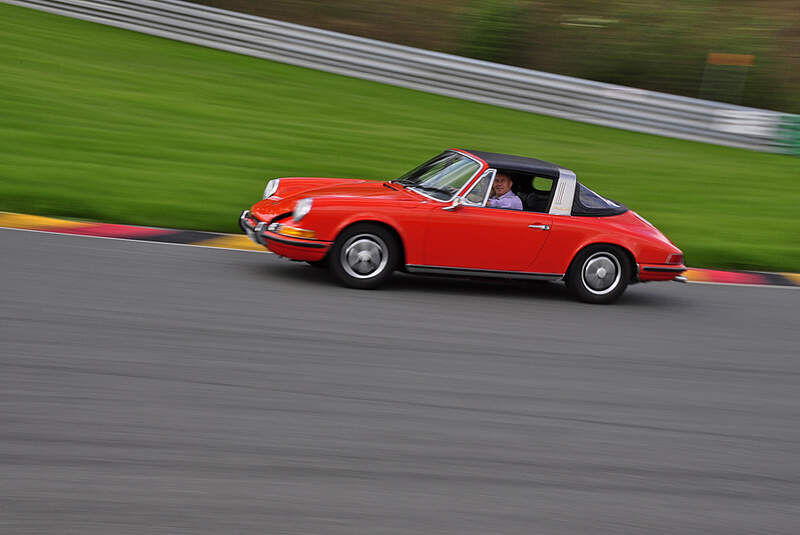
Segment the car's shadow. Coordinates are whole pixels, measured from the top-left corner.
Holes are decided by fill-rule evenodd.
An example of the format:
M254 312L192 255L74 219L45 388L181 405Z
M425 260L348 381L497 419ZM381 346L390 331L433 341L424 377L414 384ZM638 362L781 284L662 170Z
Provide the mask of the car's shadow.
M414 275L398 272L386 284L384 288L388 291L422 291L427 293L456 294L468 296L499 296L505 299L535 300L544 301L573 303L577 305L593 307L598 306L575 301L563 282L531 281L516 279L506 279L482 277L426 276ZM657 294L639 291L642 285L637 284L635 288L629 288L613 305L657 307L685 306L685 300Z
M458 295L469 297L499 296L505 299L536 300L559 302L573 302L577 305L596 306L575 302L562 282L529 281L516 279L511 279L447 276L413 275L397 271L378 291L385 292L423 292L427 294ZM261 264L253 266L252 270L255 275L262 276L266 273L270 276L279 278L287 282L329 289L338 287L345 291L327 269L309 266L303 262L282 262L278 264L271 263L267 265ZM677 306L684 307L689 303L681 296L665 296L662 291L657 294L643 291L638 287L628 289L614 305L668 308Z

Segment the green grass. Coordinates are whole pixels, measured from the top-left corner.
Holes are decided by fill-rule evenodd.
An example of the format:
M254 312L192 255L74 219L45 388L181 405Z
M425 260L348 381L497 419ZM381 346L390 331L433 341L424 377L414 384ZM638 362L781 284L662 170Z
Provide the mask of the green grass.
M453 99L202 48L8 5L0 4L0 210L128 223L236 232L237 213L259 199L267 176L341 176L377 179L394 177L443 149L454 146L540 157L573 169L584 183L603 194L622 201L659 227L686 252L689 264L696 266L800 271L800 159L681 141L593 126Z

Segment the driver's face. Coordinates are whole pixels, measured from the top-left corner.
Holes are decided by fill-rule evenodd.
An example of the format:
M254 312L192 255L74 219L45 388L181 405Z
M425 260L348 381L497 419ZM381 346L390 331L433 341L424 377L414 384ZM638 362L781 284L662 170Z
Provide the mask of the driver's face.
M502 174L498 174L495 179L493 188L496 196L500 197L508 192L511 188L512 183L509 177Z

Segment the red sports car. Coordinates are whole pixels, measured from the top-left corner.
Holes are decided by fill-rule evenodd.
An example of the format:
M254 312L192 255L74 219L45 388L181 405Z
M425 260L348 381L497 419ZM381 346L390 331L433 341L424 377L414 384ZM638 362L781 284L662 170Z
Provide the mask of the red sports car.
M253 240L281 256L329 268L342 283L352 288L376 288L396 270L415 273L551 280L563 280L577 299L594 303L609 303L619 297L631 282L686 280L679 275L686 270L683 254L659 230L625 206L600 195L579 183L573 171L539 159L478 151L449 149L396 179L384 181L324 178L284 178L269 180L262 200L240 214L240 226Z

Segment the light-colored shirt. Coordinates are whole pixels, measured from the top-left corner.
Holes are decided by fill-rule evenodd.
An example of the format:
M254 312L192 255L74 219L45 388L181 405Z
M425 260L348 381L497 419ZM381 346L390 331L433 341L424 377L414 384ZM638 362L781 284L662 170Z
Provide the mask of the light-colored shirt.
M487 203L488 208L489 207L522 210L523 208L521 199L516 194L509 190L505 194L498 198L490 198Z

